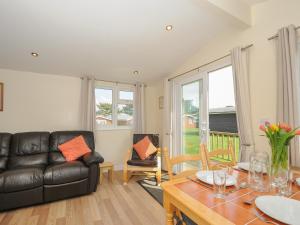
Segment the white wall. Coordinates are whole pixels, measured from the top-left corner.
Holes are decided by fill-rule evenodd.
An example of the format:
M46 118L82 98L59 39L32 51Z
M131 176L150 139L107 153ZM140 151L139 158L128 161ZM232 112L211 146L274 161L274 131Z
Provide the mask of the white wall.
M160 143L162 143L162 117L163 109L159 109L159 97L164 95L163 94L163 83L161 82L155 82L157 83L148 84L146 88L145 95L145 101L146 103L145 107L146 125L146 132L149 133L156 133L160 135Z
M230 33L219 36L209 42L192 57L180 67L173 75L175 75L206 63L219 57L228 54L230 49L239 45L255 44L250 50L250 88L251 90L252 116L255 140L257 150L264 150L269 149L265 138L260 136L258 125L262 119L269 119L274 122L276 118L276 69L275 46L275 41L269 41L266 39L275 34L279 28L291 24L300 25L300 0L269 0L269 1L256 5L252 9L254 23L252 27L243 31L234 33Z
M104 157L105 161L110 161L114 163L115 170L121 170L123 165L123 160L126 153L130 146L132 146L132 131L130 130L105 130L101 131L96 131L96 150Z
M80 94L80 79L66 76L48 75L34 73L0 69L0 82L4 82L4 111L0 113L0 132L8 132L39 131L69 130L80 128L79 112Z

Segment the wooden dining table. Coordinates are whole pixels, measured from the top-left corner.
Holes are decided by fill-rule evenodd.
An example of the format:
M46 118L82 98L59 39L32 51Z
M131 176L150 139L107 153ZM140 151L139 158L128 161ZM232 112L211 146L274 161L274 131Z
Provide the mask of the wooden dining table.
M194 173L187 178L183 178L165 182L161 184L163 191L163 201L166 212L166 225L174 225L173 215L176 208L177 209L182 212L197 224L210 225L230 225L234 224L241 225L255 225L270 224L263 221L261 218L274 222L277 224L284 224L266 215L256 207L254 199L259 196L266 195L276 195L276 191L260 192L255 191L248 187L244 188L231 187L227 187L224 199L215 198L214 191L212 186L197 181ZM233 169L232 174L237 177L239 183L247 181L248 173L245 171ZM300 200L300 187L293 183L292 189L292 193L289 198ZM248 200L252 204L244 204Z

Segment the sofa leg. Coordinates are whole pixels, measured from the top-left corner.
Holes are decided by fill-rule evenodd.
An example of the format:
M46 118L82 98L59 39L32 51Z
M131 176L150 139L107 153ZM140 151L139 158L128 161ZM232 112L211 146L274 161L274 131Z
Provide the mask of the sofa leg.
M161 183L161 170L159 170L156 172L156 176L157 184L159 187Z

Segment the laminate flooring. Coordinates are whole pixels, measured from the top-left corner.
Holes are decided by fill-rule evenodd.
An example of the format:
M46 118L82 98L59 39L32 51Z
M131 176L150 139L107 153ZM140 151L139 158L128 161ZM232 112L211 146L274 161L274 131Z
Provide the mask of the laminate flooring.
M51 203L18 209L0 213L0 225L161 225L165 224L165 212L162 206L158 203L135 181L142 178L138 178L133 177L127 185L123 187L122 180L122 171L114 172L114 179L112 183L108 181L107 177L104 174L103 184L99 185L97 191L92 194Z

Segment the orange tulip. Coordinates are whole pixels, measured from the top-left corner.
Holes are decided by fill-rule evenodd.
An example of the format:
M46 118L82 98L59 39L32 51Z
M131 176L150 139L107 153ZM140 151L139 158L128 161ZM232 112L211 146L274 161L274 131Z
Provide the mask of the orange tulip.
M296 130L295 133L295 135L300 135L300 130Z
M290 132L291 130L291 128L288 124L284 123L280 123L279 125L280 129L282 129L286 131L286 132Z

